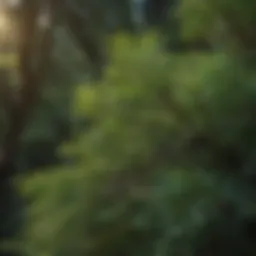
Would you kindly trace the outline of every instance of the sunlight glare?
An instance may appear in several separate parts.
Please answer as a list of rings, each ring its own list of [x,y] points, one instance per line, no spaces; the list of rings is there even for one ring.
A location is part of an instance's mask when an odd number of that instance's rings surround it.
[[[0,12],[0,29],[2,31],[0,32],[5,31],[7,30],[9,26],[8,25],[8,20],[6,16],[3,12]]]

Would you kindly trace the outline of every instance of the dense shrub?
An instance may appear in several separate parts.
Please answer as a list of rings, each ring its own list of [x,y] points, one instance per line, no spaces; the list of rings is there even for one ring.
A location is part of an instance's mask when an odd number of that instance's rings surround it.
[[[62,147],[59,152],[63,158],[70,161],[70,165],[52,170],[51,174],[38,175],[27,180],[23,186],[23,191],[31,203],[30,212],[30,226],[26,234],[26,243],[32,255],[150,255],[254,255],[255,249],[252,240],[252,231],[248,229],[249,218],[255,214],[255,206],[253,202],[253,188],[247,181],[254,168],[253,156],[255,151],[254,120],[255,75],[246,69],[234,58],[224,53],[177,55],[168,55],[160,49],[154,36],[150,35],[139,40],[120,36],[113,43],[113,58],[103,81],[96,86],[82,85],[74,96],[73,115],[75,119],[90,119],[90,125],[86,130],[78,128],[75,138]]]

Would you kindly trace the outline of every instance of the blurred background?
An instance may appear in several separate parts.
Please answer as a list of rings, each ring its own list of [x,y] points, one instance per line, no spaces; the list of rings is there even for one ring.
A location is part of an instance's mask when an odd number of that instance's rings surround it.
[[[256,256],[256,202],[255,198],[256,178],[256,30],[256,0],[73,0],[65,1],[67,9],[56,9],[56,23],[53,29],[53,48],[50,59],[50,65],[37,103],[23,133],[18,155],[13,162],[17,173],[10,178],[12,186],[1,180],[0,197],[0,228],[1,256],[17,255],[36,256],[222,256]],[[19,17],[24,13],[20,1],[2,1],[0,5],[0,138],[2,142],[8,128],[8,109],[20,79],[17,73],[17,50]],[[98,50],[105,53],[104,65],[100,79],[92,79],[92,70],[100,66],[93,51],[96,44]],[[43,27],[47,22],[47,12],[42,12],[40,23]],[[76,17],[82,17],[77,24],[66,10],[72,10]],[[30,6],[37,1],[23,0]]]

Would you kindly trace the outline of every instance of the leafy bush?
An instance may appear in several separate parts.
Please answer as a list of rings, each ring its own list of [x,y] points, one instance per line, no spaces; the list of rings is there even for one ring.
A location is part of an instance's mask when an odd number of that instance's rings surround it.
[[[90,119],[90,125],[86,130],[78,129],[75,138],[60,149],[60,155],[70,161],[70,165],[52,170],[50,174],[40,174],[25,181],[22,188],[30,203],[31,225],[26,234],[26,243],[31,251],[31,255],[49,255],[53,256],[80,255],[207,255],[211,252],[215,255],[254,255],[255,249],[250,240],[243,220],[248,216],[254,216],[253,189],[246,182],[245,172],[255,151],[254,120],[255,75],[251,73],[235,60],[223,53],[218,54],[186,55],[167,55],[158,45],[154,36],[150,35],[138,40],[121,36],[113,42],[113,56],[112,61],[103,81],[96,86],[84,85],[78,88],[74,97],[73,114],[76,119]],[[240,158],[236,160],[236,152]]]

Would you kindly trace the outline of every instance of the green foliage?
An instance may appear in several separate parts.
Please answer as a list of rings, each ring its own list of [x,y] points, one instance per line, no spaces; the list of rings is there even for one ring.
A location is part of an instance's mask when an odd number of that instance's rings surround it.
[[[108,46],[110,59],[102,81],[90,82],[84,69],[88,67],[81,53],[62,29],[55,29],[56,45],[48,79],[39,105],[24,137],[18,167],[29,172],[17,180],[21,194],[26,198],[28,219],[21,243],[2,244],[8,251],[11,247],[30,256],[68,256],[72,255],[111,256],[129,255],[152,256],[182,255],[187,256],[229,255],[240,256],[254,256],[256,252],[254,240],[256,208],[255,201],[256,135],[255,109],[256,83],[255,68],[241,49],[251,51],[255,45],[255,0],[216,0],[180,0],[177,7],[172,5],[170,21],[170,27],[158,28],[157,33],[132,36],[120,34],[110,38]],[[95,21],[93,32],[101,37],[110,26],[108,17],[114,28],[128,29],[131,25],[129,3],[115,0],[77,1],[79,9]],[[16,235],[24,216],[24,206],[14,188],[4,181],[0,187],[0,244]],[[212,52],[167,53],[163,48],[162,40],[156,35],[167,31],[165,36],[178,43],[183,40],[205,40],[215,47]],[[13,58],[1,58],[0,65],[13,65]],[[0,109],[3,110],[5,96],[0,86]],[[4,134],[4,115],[0,114],[1,121],[0,134]]]
[[[87,253],[91,255],[119,255],[126,252],[130,254],[143,254],[157,255],[158,251],[190,250],[189,243],[200,227],[204,224],[207,213],[214,209],[214,202],[217,196],[210,179],[201,172],[197,172],[173,170],[161,180],[156,181],[153,186],[143,188],[133,188],[132,194],[119,198],[108,197],[104,188],[105,181],[97,182],[80,170],[73,169],[59,172],[49,176],[36,177],[25,183],[26,192],[33,198],[41,198],[35,201],[31,213],[31,227],[29,231],[29,244],[36,255],[69,255],[73,253],[80,255]],[[181,248],[175,245],[175,241],[181,239],[188,248]],[[183,233],[186,233],[187,238],[182,240]],[[147,193],[143,196],[143,190]],[[170,248],[169,242],[173,243]]]
[[[256,8],[255,1],[251,0],[242,1],[238,0],[234,1],[229,0],[225,1],[217,0],[219,1],[208,0],[204,1],[200,0],[193,1],[187,0],[181,0],[179,11],[182,27],[184,37],[188,39],[205,37],[210,42],[215,43],[216,41],[221,41],[221,43],[227,41],[234,44],[234,40],[241,47],[245,47],[254,42],[255,42],[254,28],[256,22],[254,13]]]
[[[86,130],[79,128],[74,139],[61,148],[60,153],[73,164],[51,170],[50,174],[38,175],[27,180],[23,185],[23,191],[30,201],[30,225],[26,234],[26,244],[31,250],[31,255],[151,255],[207,255],[202,250],[210,250],[212,241],[216,243],[216,255],[232,255],[236,252],[243,253],[238,255],[254,255],[255,248],[243,235],[244,218],[255,215],[255,206],[253,198],[245,179],[244,167],[255,149],[254,136],[247,133],[249,129],[255,130],[253,115],[256,76],[226,54],[212,54],[168,55],[162,51],[152,34],[139,40],[120,36],[113,43],[113,56],[104,78],[97,86],[85,85],[78,87],[73,100],[73,114],[76,119],[89,119],[91,124]],[[231,177],[226,174],[236,170],[226,163],[225,154],[237,149],[243,158],[237,176]],[[203,135],[210,144],[195,145],[194,140]],[[232,225],[234,229],[232,236],[226,232]]]

